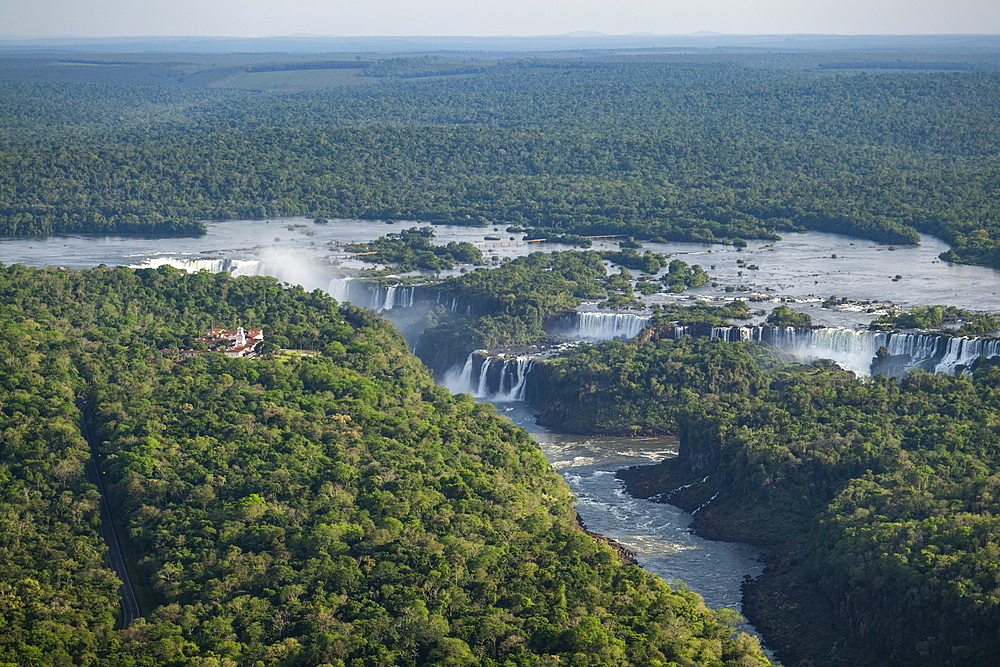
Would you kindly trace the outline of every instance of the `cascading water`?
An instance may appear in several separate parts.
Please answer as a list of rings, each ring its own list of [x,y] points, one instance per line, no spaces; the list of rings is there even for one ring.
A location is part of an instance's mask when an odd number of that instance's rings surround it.
[[[524,401],[525,397],[528,377],[535,363],[534,359],[523,357],[517,357],[513,359],[505,359],[500,375],[500,385],[494,400],[505,401]]]
[[[938,349],[944,344],[943,353],[934,368],[934,372],[944,372],[952,375],[961,367],[971,365],[979,356],[988,357],[1000,356],[1000,339],[971,339],[960,337],[950,337],[945,340],[938,342]]]
[[[384,287],[378,287],[372,290],[370,301],[372,305],[368,306],[377,311],[386,311],[395,308],[408,308],[413,306],[414,300],[414,286],[392,285]]]
[[[156,268],[167,265],[191,272],[206,271],[217,273],[225,271],[235,276],[251,276],[262,275],[273,276],[284,282],[303,285],[307,289],[323,288],[340,303],[348,302],[362,308],[368,308],[381,312],[397,308],[411,308],[417,299],[415,286],[409,285],[380,286],[373,282],[351,277],[328,278],[328,274],[321,267],[310,265],[308,261],[301,258],[269,257],[262,259],[191,259],[171,257],[152,258],[131,268]]]
[[[448,309],[452,312],[456,312],[458,305],[458,301],[457,297],[450,297],[444,293],[439,291],[437,293],[436,304],[448,304]]]
[[[356,306],[382,312],[396,308],[408,308],[413,306],[416,300],[416,287],[407,285],[400,285],[380,286],[366,280],[348,277],[349,278],[335,278],[330,281],[326,291],[340,302],[349,302]]]
[[[621,338],[633,338],[650,322],[650,316],[627,313],[593,312],[589,311],[583,312],[575,311],[562,314],[556,318],[550,328],[552,333],[560,334],[572,339],[596,342]]]
[[[213,273],[228,272],[235,276],[245,276],[262,275],[262,260],[214,259],[156,258],[152,258],[138,265],[134,265],[129,268],[142,269],[157,268],[168,265],[190,272],[207,271]]]
[[[809,363],[821,359],[828,359],[845,369],[866,377],[874,372],[894,376],[912,369],[920,369],[933,373],[941,372],[953,374],[972,365],[979,356],[990,357],[1000,356],[1000,339],[973,339],[936,334],[886,333],[837,328],[804,329],[791,327],[713,327],[710,335],[729,341],[749,341],[766,344],[789,354],[802,363]]]
[[[329,282],[329,275],[327,269],[313,257],[294,253],[285,253],[273,250],[263,253],[260,258],[250,259],[216,258],[156,257],[148,259],[141,264],[130,266],[136,269],[156,268],[167,265],[190,272],[206,271],[216,273],[226,271],[235,276],[271,276],[282,282],[299,285],[310,291],[314,289],[326,289]]]
[[[335,278],[330,280],[326,291],[335,299],[340,303],[350,302],[350,289],[351,285],[354,281],[350,278]]]
[[[460,371],[447,373],[442,384],[455,393],[468,393],[477,398],[493,402],[523,401],[527,399],[528,378],[535,365],[535,358],[523,356],[490,356],[486,351],[480,350],[470,354]]]
[[[698,333],[732,342],[741,341],[768,345],[787,353],[803,364],[826,358],[862,377],[878,374],[897,376],[914,369],[952,374],[970,366],[981,356],[991,357],[1000,356],[1000,339],[971,339],[933,334],[883,333],[837,328],[806,329],[790,327],[752,326],[730,326],[706,328],[680,326],[660,331],[675,339]],[[544,394],[544,374],[539,381],[531,381],[532,373],[540,368],[536,357],[517,354],[492,354],[484,349],[470,354],[462,366],[446,373],[442,384],[455,392],[468,393],[479,399],[494,402],[537,400]]]

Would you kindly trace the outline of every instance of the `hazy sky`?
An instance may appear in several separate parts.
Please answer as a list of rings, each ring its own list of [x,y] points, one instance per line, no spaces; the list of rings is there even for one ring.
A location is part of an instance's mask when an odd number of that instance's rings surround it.
[[[0,34],[11,36],[152,36],[156,35],[257,36],[303,33],[345,36],[374,35],[539,35],[586,31],[621,34],[640,32],[675,34],[709,31],[731,34],[780,33],[869,34],[1000,33],[1000,0],[232,0],[0,0]]]

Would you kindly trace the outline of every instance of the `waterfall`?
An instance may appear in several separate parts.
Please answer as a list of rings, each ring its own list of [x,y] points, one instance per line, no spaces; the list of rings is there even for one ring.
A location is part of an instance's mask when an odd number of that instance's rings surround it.
[[[382,288],[377,289],[379,296],[374,299],[374,302],[381,304],[373,309],[385,311],[395,308],[408,308],[413,306],[415,298],[415,287],[411,285],[401,285],[397,284]]]
[[[348,278],[335,278],[330,280],[326,291],[335,299],[341,303],[350,301],[349,293],[352,279]]]
[[[352,301],[353,304],[362,307],[369,308],[378,312],[382,312],[393,309],[396,286],[374,286],[358,281],[362,283],[367,290],[367,295],[356,301]]]
[[[946,348],[942,357],[935,367],[935,372],[944,372],[952,374],[960,367],[971,365],[979,356],[991,357],[1000,356],[1000,339],[971,339],[960,337],[948,338]]]
[[[413,307],[415,300],[416,288],[413,286],[401,286],[398,290],[396,300],[394,307],[409,308]]]
[[[553,324],[551,333],[557,333],[573,339],[597,342],[619,338],[633,338],[650,322],[650,316],[627,313],[595,312],[583,312],[575,311],[560,315]]]
[[[326,291],[340,302],[349,302],[356,306],[382,312],[396,308],[408,308],[413,306],[416,300],[416,288],[411,285],[401,285],[379,286],[365,279],[349,278],[335,278],[330,281]]]
[[[871,332],[841,328],[802,329],[792,327],[729,326],[712,328],[710,335],[729,341],[751,341],[769,345],[789,354],[803,364],[822,359],[828,359],[862,377],[870,376],[873,372],[896,376],[913,369],[921,369],[933,373],[941,372],[953,374],[972,365],[979,356],[991,357],[1000,356],[1000,339],[973,339],[936,334]],[[880,356],[878,351],[885,347],[885,352]],[[674,338],[680,337],[675,329]]]
[[[447,302],[449,311],[453,312],[457,312],[458,302],[457,297],[451,297]],[[436,304],[442,304],[446,302],[443,300],[448,298],[448,295],[438,290],[436,297]]]
[[[489,393],[488,377],[489,369],[492,361],[490,357],[484,357],[480,359],[478,379],[475,389],[472,390],[472,395],[478,398],[485,398]]]
[[[447,304],[450,311],[454,313],[458,311],[458,296],[449,297],[445,292],[438,291],[437,296],[434,301],[434,303]]]
[[[391,310],[395,303],[395,298],[396,286],[392,285],[375,290],[377,295],[375,300],[381,304],[374,310],[381,311]]]
[[[478,399],[496,402],[521,401],[526,400],[528,378],[535,365],[535,359],[524,356],[491,356],[486,350],[477,350],[469,355],[461,370],[451,371],[445,375],[442,384],[455,393],[469,393]]]
[[[526,357],[517,357],[513,359],[505,359],[500,375],[500,384],[499,389],[493,400],[506,401],[525,400],[525,390],[528,377],[535,363],[534,359]]]
[[[832,328],[812,330],[804,330],[791,327],[756,327],[755,332],[765,333],[762,341],[790,354],[798,360],[807,363],[821,359],[829,359],[844,369],[852,371],[860,377],[870,376],[872,365],[878,350],[885,342],[878,334],[842,328]]]
[[[296,253],[284,252],[273,249],[265,252],[259,259],[202,258],[196,259],[184,257],[154,257],[129,268],[140,269],[156,268],[167,265],[190,272],[206,271],[214,273],[228,272],[235,276],[271,276],[282,282],[299,285],[309,291],[316,289],[325,289],[330,282],[328,269],[314,258]]]
[[[204,270],[213,273],[228,272],[235,276],[244,276],[263,275],[262,266],[262,260],[212,259],[155,258],[151,258],[141,264],[129,266],[135,269],[144,269],[157,268],[167,265],[190,272],[196,272]]]
[[[470,353],[461,371],[457,380],[456,386],[463,388],[469,388],[471,385],[472,374],[474,365],[474,353]],[[456,389],[456,394],[465,390],[463,389]]]
[[[673,327],[673,339],[676,340],[680,339],[683,335],[695,335],[695,331],[694,327],[687,325],[678,325]],[[714,329],[713,334],[714,336]]]
[[[385,299],[385,288],[380,288],[369,282],[350,277],[344,278],[334,278],[329,281],[326,291],[340,303],[350,303],[361,308],[369,308],[375,310],[383,310]]]

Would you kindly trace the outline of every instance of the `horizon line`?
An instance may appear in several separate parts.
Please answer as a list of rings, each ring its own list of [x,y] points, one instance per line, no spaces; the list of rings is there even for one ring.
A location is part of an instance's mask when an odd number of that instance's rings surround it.
[[[330,34],[300,33],[257,35],[194,34],[146,35],[137,34],[88,36],[80,35],[0,35],[1,41],[60,40],[161,39],[284,39],[307,38],[340,39],[397,39],[430,38],[434,39],[449,38],[501,39],[558,38],[572,37],[577,38],[665,37],[669,38],[686,37],[834,37],[1000,37],[1000,32],[973,32],[855,33],[789,32],[727,33],[702,30],[686,33],[652,33],[648,32],[610,33],[583,30],[563,33],[541,34],[511,34],[495,35],[473,34],[409,34],[405,35],[371,34],[344,35]]]

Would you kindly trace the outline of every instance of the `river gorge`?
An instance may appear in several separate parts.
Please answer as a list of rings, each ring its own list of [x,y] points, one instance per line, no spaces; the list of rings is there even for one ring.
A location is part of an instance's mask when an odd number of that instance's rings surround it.
[[[715,282],[680,295],[661,293],[641,298],[646,305],[696,299],[722,302],[737,297],[753,301],[753,307],[767,310],[781,303],[808,313],[823,328],[807,329],[761,326],[762,314],[743,326],[715,327],[700,332],[679,327],[656,333],[666,338],[692,334],[769,344],[803,363],[827,358],[862,377],[875,373],[898,375],[911,368],[954,374],[981,356],[1000,356],[1000,342],[915,333],[878,333],[860,329],[887,307],[944,304],[980,311],[1000,311],[1000,273],[988,268],[950,265],[936,258],[946,247],[940,241],[926,237],[920,246],[893,248],[836,235],[811,233],[742,249],[686,243],[644,244],[646,249],[703,265]],[[598,438],[555,434],[535,425],[530,403],[540,400],[539,384],[531,379],[554,349],[529,351],[474,351],[438,378],[449,389],[495,403],[500,411],[532,434],[555,469],[559,470],[577,495],[577,509],[589,529],[615,539],[637,554],[640,564],[668,580],[681,579],[711,606],[739,608],[742,577],[761,573],[760,553],[744,545],[704,540],[687,530],[692,516],[669,505],[629,497],[613,474],[620,468],[657,462],[676,453],[676,440],[669,438]],[[386,224],[382,221],[335,221],[321,226],[304,219],[210,222],[207,236],[151,238],[78,236],[0,240],[0,262],[85,268],[105,264],[144,268],[168,264],[188,270],[228,271],[235,275],[267,275],[381,312],[405,328],[405,311],[422,306],[474,313],[477,304],[463,303],[435,288],[436,273],[366,280],[356,275],[364,266],[329,243],[362,242],[415,223]],[[548,321],[548,331],[569,344],[635,337],[650,320],[650,311],[606,312],[589,303]],[[463,241],[479,243],[494,266],[511,257],[567,247],[530,245],[510,241],[483,244],[486,228],[437,226],[435,242]],[[832,294],[849,300],[832,308],[820,306]],[[617,248],[610,240],[596,247]]]

